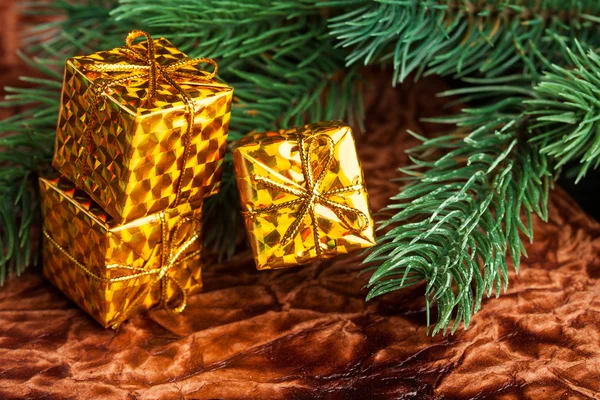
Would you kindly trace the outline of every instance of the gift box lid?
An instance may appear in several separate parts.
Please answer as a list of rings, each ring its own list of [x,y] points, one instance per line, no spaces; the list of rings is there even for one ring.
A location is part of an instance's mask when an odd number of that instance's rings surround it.
[[[133,115],[147,115],[161,112],[165,110],[185,106],[182,96],[178,92],[172,85],[159,77],[156,95],[153,103],[150,107],[146,107],[143,100],[148,90],[148,78],[138,78],[111,86],[106,95],[125,110]],[[128,65],[126,64],[143,65],[140,61],[132,60],[120,47],[110,50],[102,51],[89,55],[72,57],[65,62],[73,68],[79,76],[91,84],[100,86],[105,83],[130,75],[130,72],[101,72],[88,68],[93,65],[106,64]],[[210,73],[197,66],[187,65],[177,69],[177,72],[183,72],[185,76],[174,74],[170,75],[182,89],[186,91],[194,101],[195,107],[198,108],[213,101],[212,97],[219,96],[230,92],[234,89],[215,77],[210,77]],[[159,65],[166,67],[177,62],[188,59],[187,55],[180,51],[166,39],[162,37],[154,41],[156,49],[155,58]],[[132,47],[145,55],[147,51],[147,42],[135,43]]]
[[[299,127],[288,128],[275,131],[268,131],[248,134],[233,144],[234,151],[245,146],[266,145],[283,141],[296,140],[299,134],[311,135],[312,136],[322,133],[334,133],[336,143],[342,137],[351,133],[351,128],[342,121],[336,120],[318,122]],[[240,152],[244,152],[244,149],[240,149]]]

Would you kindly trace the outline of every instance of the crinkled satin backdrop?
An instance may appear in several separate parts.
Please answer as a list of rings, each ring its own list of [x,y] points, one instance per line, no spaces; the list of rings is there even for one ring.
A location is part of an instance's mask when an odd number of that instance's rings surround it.
[[[117,332],[105,330],[43,279],[38,268],[0,289],[0,399],[42,398],[165,399],[195,398],[380,399],[597,399],[600,388],[600,226],[584,214],[560,189],[551,195],[550,223],[535,222],[536,243],[526,247],[530,258],[523,261],[518,279],[512,273],[509,291],[498,299],[486,300],[468,331],[451,336],[430,338],[426,334],[421,287],[364,304],[364,276],[356,278],[361,269],[358,256],[343,257],[295,269],[257,272],[249,256],[241,256],[227,264],[206,266],[203,293],[192,296],[182,318],[172,318],[162,311],[134,317]],[[433,132],[432,126],[421,126],[417,118],[438,113],[442,105],[434,94],[444,88],[438,79],[428,79],[393,90],[388,81],[378,81],[367,96],[368,134],[357,139],[373,209],[379,209],[398,188],[388,179],[396,175],[395,168],[408,163],[402,149],[415,143],[405,129]]]

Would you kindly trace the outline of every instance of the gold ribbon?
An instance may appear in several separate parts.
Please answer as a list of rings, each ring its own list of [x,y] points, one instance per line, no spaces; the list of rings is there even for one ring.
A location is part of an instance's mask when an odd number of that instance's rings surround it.
[[[207,58],[186,59],[161,66],[156,59],[156,46],[152,37],[144,31],[134,30],[129,33],[126,39],[126,47],[117,49],[131,60],[140,64],[116,63],[97,63],[84,67],[88,70],[98,72],[123,72],[128,74],[107,80],[92,90],[92,103],[88,111],[88,124],[84,133],[84,145],[82,153],[77,163],[79,172],[76,182],[77,187],[82,188],[83,183],[90,173],[89,166],[86,161],[87,157],[94,152],[93,135],[99,122],[97,114],[99,110],[101,95],[106,93],[109,88],[137,79],[148,79],[148,90],[143,102],[143,106],[153,104],[157,91],[158,81],[163,80],[170,84],[181,96],[184,102],[187,125],[184,137],[184,151],[181,171],[176,190],[176,196],[172,206],[176,206],[180,200],[185,165],[189,156],[191,136],[194,123],[195,110],[193,98],[172,78],[176,77],[189,78],[208,81],[215,77],[218,71],[218,65],[214,60]],[[206,63],[213,65],[214,69],[212,73],[205,77],[178,70],[183,67],[199,64]],[[147,39],[147,51],[145,55],[133,47],[134,40],[143,36]]]
[[[286,186],[267,177],[251,174],[253,181],[263,183],[265,186],[299,197],[296,199],[249,211],[244,213],[252,218],[259,214],[268,213],[292,206],[299,206],[299,215],[287,230],[282,239],[282,247],[290,243],[296,236],[306,215],[310,215],[313,227],[313,234],[318,258],[322,259],[322,250],[320,246],[317,219],[314,206],[321,204],[333,211],[347,229],[357,232],[361,232],[367,229],[369,225],[369,219],[366,214],[359,210],[331,199],[330,197],[346,193],[359,191],[364,189],[364,184],[358,184],[321,192],[321,185],[333,159],[334,153],[334,143],[331,137],[325,134],[318,134],[305,138],[303,134],[298,134],[298,144],[303,176],[306,183],[304,187],[297,188]],[[310,155],[319,144],[324,144],[327,152],[324,165],[320,172],[315,176],[310,160]],[[353,216],[360,222],[357,229],[353,228],[349,216]],[[304,149],[307,144],[308,149]]]
[[[43,233],[50,243],[54,246],[85,273],[92,278],[101,282],[109,284],[130,280],[150,275],[156,275],[156,278],[125,307],[118,312],[118,317],[111,327],[116,330],[129,315],[138,302],[146,297],[156,283],[160,282],[162,287],[160,300],[165,309],[178,314],[182,312],[187,305],[187,292],[179,282],[167,274],[172,268],[193,257],[200,254],[201,250],[197,250],[181,258],[190,246],[200,237],[199,229],[194,229],[194,233],[178,247],[174,247],[184,239],[178,240],[180,226],[188,221],[197,222],[193,217],[186,217],[179,220],[169,240],[165,212],[160,212],[159,217],[161,225],[162,250],[160,267],[147,269],[143,267],[139,268],[120,264],[110,264],[106,266],[106,270],[117,269],[122,269],[134,271],[130,274],[111,278],[100,276],[91,271],[88,267],[81,263],[64,248],[52,238],[48,231],[44,230]],[[181,295],[181,300],[177,306],[170,306],[167,297],[167,286],[169,282],[173,282],[178,290]]]

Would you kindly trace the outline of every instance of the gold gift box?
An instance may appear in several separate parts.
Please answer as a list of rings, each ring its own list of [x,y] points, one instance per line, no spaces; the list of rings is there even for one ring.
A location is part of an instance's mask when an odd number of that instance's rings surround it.
[[[228,130],[233,89],[206,72],[192,65],[178,65],[190,59],[165,39],[161,38],[153,42],[156,48],[153,58],[175,84],[158,75],[155,97],[148,101],[150,79],[142,73],[135,79],[136,72],[125,72],[129,66],[145,63],[131,58],[126,47],[68,59],[66,63],[53,164],[61,173],[85,191],[119,223],[134,220],[186,202],[195,203],[219,190]],[[140,55],[148,51],[148,42],[130,45]],[[192,125],[188,134],[190,112],[193,107]]]
[[[64,177],[50,179],[39,178],[43,221],[43,273],[53,284],[105,327],[111,326],[115,327],[135,312],[146,310],[162,302],[168,308],[178,311],[185,307],[187,295],[200,291],[202,287],[201,274],[201,242],[199,236],[201,216],[201,208],[186,204],[121,225],[117,223],[83,192]]]
[[[258,269],[273,269],[301,264],[373,246],[375,242],[374,230],[367,194],[351,128],[340,122],[332,121],[313,124],[287,130],[255,134],[242,140],[234,153],[234,162],[242,209],[249,238]]]

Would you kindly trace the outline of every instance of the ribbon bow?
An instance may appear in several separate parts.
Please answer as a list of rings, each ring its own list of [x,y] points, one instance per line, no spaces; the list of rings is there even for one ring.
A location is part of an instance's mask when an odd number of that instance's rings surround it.
[[[165,81],[173,87],[182,98],[184,103],[187,126],[183,142],[185,147],[182,164],[182,171],[188,159],[190,150],[190,138],[194,123],[194,105],[193,98],[173,79],[174,77],[208,81],[214,78],[218,71],[218,65],[214,60],[207,58],[186,59],[161,66],[156,59],[156,46],[152,37],[144,31],[134,30],[129,33],[126,39],[126,47],[117,49],[135,63],[97,63],[84,67],[88,70],[98,72],[122,72],[127,74],[113,79],[109,79],[98,85],[92,91],[92,104],[88,110],[89,116],[89,122],[84,133],[84,149],[78,161],[79,175],[75,183],[80,189],[90,172],[86,159],[94,150],[93,135],[99,122],[97,115],[100,104],[101,95],[106,93],[109,88],[137,79],[148,79],[148,89],[142,106],[152,105],[156,97],[158,82],[161,80]],[[214,71],[207,76],[203,77],[179,70],[184,67],[198,64],[207,63],[213,65]],[[147,50],[145,55],[132,46],[134,40],[142,36],[147,39]],[[178,205],[181,193],[183,176],[183,171],[178,180],[174,205]]]
[[[110,264],[106,265],[106,270],[122,269],[133,271],[131,274],[110,278],[97,275],[86,266],[78,261],[64,248],[54,240],[45,229],[43,233],[50,243],[54,246],[85,273],[94,279],[109,284],[130,280],[150,275],[156,275],[156,278],[125,307],[119,310],[118,317],[110,327],[116,330],[128,316],[135,306],[149,294],[153,286],[157,283],[161,282],[161,294],[160,301],[164,308],[176,314],[181,313],[187,305],[187,292],[179,282],[168,274],[172,268],[193,257],[200,254],[201,250],[197,250],[183,257],[182,256],[193,243],[199,239],[199,221],[191,216],[179,220],[169,240],[168,230],[164,212],[160,212],[159,217],[161,225],[162,250],[160,267],[156,268],[135,267],[119,264]],[[167,293],[168,282],[174,283],[177,289],[176,294],[181,294],[181,299],[178,305],[174,306],[169,305]],[[179,232],[180,227],[188,221],[192,223],[193,234],[184,241],[184,237],[180,237]]]
[[[302,134],[298,134],[298,144],[303,176],[305,181],[305,186],[300,188],[286,186],[267,177],[252,174],[251,176],[254,181],[262,183],[268,187],[296,196],[296,199],[249,211],[245,213],[252,218],[259,214],[268,213],[291,206],[299,206],[299,215],[288,228],[282,239],[282,246],[289,244],[296,236],[306,215],[310,215],[312,223],[315,243],[318,258],[322,259],[322,250],[320,246],[317,219],[315,211],[315,205],[320,204],[325,206],[334,212],[344,226],[349,230],[361,232],[369,227],[369,219],[366,214],[359,210],[331,199],[332,196],[359,191],[365,188],[363,183],[326,191],[321,190],[322,183],[333,159],[334,153],[334,143],[331,137],[325,134],[319,134],[305,138]],[[319,144],[324,144],[326,148],[325,162],[320,172],[315,176],[310,160],[310,155]],[[360,222],[357,229],[353,228],[349,216],[353,216]],[[308,149],[304,149],[307,144]]]

